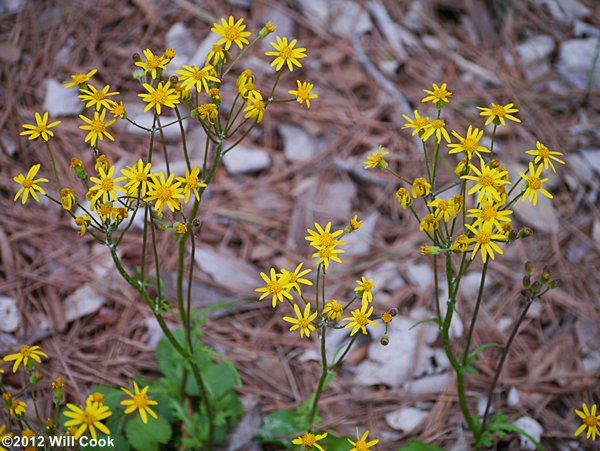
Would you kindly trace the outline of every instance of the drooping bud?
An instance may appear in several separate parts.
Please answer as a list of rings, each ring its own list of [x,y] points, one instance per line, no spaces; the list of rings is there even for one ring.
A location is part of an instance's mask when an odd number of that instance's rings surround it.
[[[387,335],[383,335],[380,340],[380,344],[384,346],[387,346],[389,343],[389,336]]]

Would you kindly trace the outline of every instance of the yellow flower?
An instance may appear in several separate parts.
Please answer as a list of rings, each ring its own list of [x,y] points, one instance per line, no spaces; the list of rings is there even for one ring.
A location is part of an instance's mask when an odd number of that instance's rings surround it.
[[[271,66],[276,66],[276,71],[280,70],[285,63],[290,71],[294,70],[293,66],[302,67],[302,65],[298,60],[306,57],[306,48],[294,48],[297,42],[296,38],[288,44],[287,37],[280,38],[279,36],[276,36],[277,43],[271,41],[270,44],[277,50],[275,51],[264,52],[268,56],[276,56],[275,60],[271,63]]]
[[[360,437],[357,427],[356,431],[357,437],[356,443],[349,439],[347,440],[355,447],[349,451],[370,451],[370,448],[376,445],[380,440],[374,440],[367,442],[367,438],[370,430],[366,430],[364,434]]]
[[[11,403],[10,409],[10,413],[19,417],[23,416],[26,412],[27,411],[27,407],[26,403],[15,399],[13,399]]]
[[[81,227],[79,234],[81,236],[82,236],[86,233],[87,229],[87,228],[91,222],[92,218],[88,215],[87,214],[83,214],[83,215],[78,216],[74,219],[77,226]]]
[[[267,295],[272,295],[272,306],[274,309],[278,302],[276,301],[283,302],[285,298],[292,300],[293,298],[287,289],[290,285],[290,278],[289,274],[277,274],[274,268],[270,268],[270,277],[266,274],[262,272],[260,274],[262,279],[266,282],[266,286],[255,289],[255,291],[263,293],[258,300],[264,299]]]
[[[296,96],[297,101],[301,104],[304,102],[306,102],[307,109],[310,108],[310,99],[318,98],[318,94],[310,93],[314,86],[314,84],[297,80],[297,90],[289,90],[288,93]]]
[[[576,414],[583,420],[583,424],[577,429],[574,435],[577,436],[583,432],[587,427],[587,438],[590,438],[595,441],[597,435],[600,435],[600,431],[598,427],[600,423],[600,416],[596,416],[597,410],[596,404],[593,404],[590,411],[585,403],[582,404],[583,411],[576,410]]]
[[[337,254],[345,252],[346,251],[339,249],[335,249],[335,246],[331,246],[329,247],[324,247],[320,248],[317,252],[312,255],[312,259],[317,257],[320,259],[314,264],[317,266],[323,262],[326,272],[328,269],[330,259],[339,263],[342,263]]]
[[[242,50],[244,44],[249,44],[249,41],[245,38],[252,34],[250,32],[244,31],[247,27],[243,23],[244,19],[242,18],[235,22],[234,16],[229,16],[228,22],[225,18],[221,18],[221,26],[216,22],[211,30],[218,35],[223,36],[216,44],[225,44],[225,50],[229,50],[233,42]]]
[[[75,74],[71,75],[71,81],[69,82],[65,82],[64,84],[64,88],[75,87],[82,85],[91,79],[91,78],[97,71],[97,69],[93,69],[86,74],[82,73]]]
[[[81,89],[82,94],[77,97],[83,100],[88,102],[84,105],[88,108],[93,105],[97,111],[103,108],[110,108],[115,102],[108,98],[108,97],[120,94],[117,92],[109,92],[110,88],[110,85],[106,85],[101,91],[98,91],[93,85],[89,84],[87,89]]]
[[[556,157],[556,155],[562,156],[563,154],[560,152],[554,151],[550,151],[545,145],[538,141],[536,141],[536,149],[526,151],[525,153],[531,155],[535,156],[533,163],[543,165],[544,169],[547,170],[549,165],[556,174],[555,166],[552,161],[553,160],[561,164],[565,164],[564,161]]]
[[[467,217],[476,218],[476,220],[471,224],[475,227],[485,223],[490,223],[500,229],[503,227],[501,222],[511,222],[510,214],[512,214],[512,210],[500,210],[502,204],[498,203],[492,203],[485,199],[484,198],[479,206],[481,208],[469,209]]]
[[[150,183],[151,169],[151,163],[144,164],[141,158],[140,158],[137,163],[125,169],[121,169],[121,173],[130,180],[124,186],[129,196],[136,196],[140,194],[142,198],[146,196],[146,193]]]
[[[366,302],[372,302],[373,298],[371,291],[375,288],[374,279],[369,279],[367,280],[365,276],[361,276],[361,280],[355,280],[358,286],[354,288],[357,296],[361,297],[363,303]]]
[[[38,203],[40,200],[36,191],[40,192],[41,194],[46,195],[45,191],[37,184],[44,182],[48,182],[48,179],[44,178],[34,179],[40,168],[40,164],[36,164],[30,168],[26,176],[20,174],[12,179],[21,185],[21,187],[14,197],[14,201],[15,203],[22,194],[22,204],[25,204],[30,193]]]
[[[246,118],[251,118],[256,117],[256,123],[260,123],[262,121],[263,117],[266,107],[262,99],[262,96],[259,91],[252,91],[252,95],[248,94],[248,102],[246,108],[243,110],[247,113],[243,116]]]
[[[113,119],[105,122],[104,120],[106,115],[106,108],[100,113],[95,111],[93,120],[81,115],[78,116],[88,125],[79,126],[80,129],[89,131],[85,138],[85,142],[90,141],[91,146],[96,146],[98,140],[102,141],[104,136],[105,136],[114,142],[114,137],[109,133],[107,131],[107,127],[113,124],[117,119]]]
[[[388,165],[384,158],[385,155],[389,154],[389,152],[383,152],[384,146],[379,146],[376,152],[369,156],[367,158],[364,163],[364,168],[367,169],[378,167],[385,169]]]
[[[310,308],[311,310],[311,305],[309,302],[305,307],[303,314],[297,304],[294,304],[294,311],[297,318],[287,317],[283,317],[283,320],[287,322],[292,323],[294,325],[288,330],[293,331],[299,328],[301,337],[302,339],[305,334],[307,338],[310,337],[310,332],[315,330],[315,326],[311,323],[317,316],[319,312],[315,312],[311,315]]]
[[[101,168],[106,172],[110,169],[111,165],[109,158],[104,154],[100,154],[96,160],[95,161],[94,167],[95,171],[99,174],[100,168]]]
[[[469,224],[465,224],[465,227],[471,231],[474,235],[474,237],[469,239],[469,244],[474,243],[475,245],[473,249],[471,259],[474,258],[480,248],[481,250],[482,261],[486,263],[488,254],[492,260],[495,259],[494,251],[500,254],[504,254],[502,250],[493,240],[503,240],[505,239],[504,235],[492,233],[492,223],[483,223],[478,230]]]
[[[110,219],[113,209],[112,204],[113,203],[110,202],[106,203],[102,203],[97,206],[95,211],[98,216],[100,216],[103,222],[108,222]]]
[[[21,136],[30,135],[28,139],[31,140],[38,138],[41,136],[43,141],[48,141],[50,137],[54,136],[54,133],[49,129],[61,123],[61,121],[57,121],[47,124],[47,121],[49,116],[48,112],[44,112],[43,118],[39,113],[35,112],[36,125],[24,124],[21,126],[27,130],[20,133]]]
[[[60,192],[61,202],[62,205],[65,210],[69,211],[72,209],[73,205],[77,203],[77,198],[73,190],[69,188],[62,188]]]
[[[438,198],[428,203],[427,205],[435,208],[434,215],[438,221],[442,219],[447,223],[450,222],[451,218],[455,218],[458,214],[458,210],[454,208],[453,203],[440,198]]]
[[[182,80],[183,86],[189,89],[194,86],[198,92],[201,92],[203,87],[208,94],[209,88],[208,83],[211,82],[220,83],[220,80],[216,77],[212,75],[213,69],[213,65],[207,65],[201,69],[197,66],[192,66],[184,65],[182,70],[177,70],[176,73],[180,74],[180,79]]]
[[[282,269],[281,272],[284,275],[289,276],[289,284],[287,290],[289,291],[294,287],[301,296],[301,291],[300,284],[303,284],[309,286],[313,285],[311,281],[302,277],[311,272],[311,269],[302,270],[303,263],[299,263],[293,272],[287,271],[286,269]]]
[[[180,202],[178,199],[184,198],[183,190],[180,181],[173,183],[174,174],[171,174],[165,182],[164,175],[162,171],[157,174],[150,174],[152,180],[149,185],[147,195],[149,195],[143,199],[146,201],[151,201],[156,200],[155,210],[158,211],[163,212],[165,204],[166,204],[172,213],[180,209]]]
[[[307,229],[309,236],[304,237],[309,243],[312,246],[317,249],[321,249],[323,247],[329,247],[337,245],[346,244],[345,242],[340,240],[336,240],[335,238],[343,234],[343,230],[338,230],[334,232],[331,232],[331,227],[332,223],[328,222],[324,230],[319,224],[315,222],[314,224],[317,231],[310,230],[312,229]]]
[[[505,178],[509,171],[502,169],[488,167],[482,159],[480,159],[481,170],[473,165],[470,166],[475,173],[475,175],[465,175],[460,178],[476,181],[478,183],[468,191],[469,195],[479,191],[478,200],[480,203],[485,196],[490,201],[501,201],[501,196],[498,190],[499,187],[511,183]]]
[[[103,393],[97,392],[91,392],[87,399],[97,403],[103,403],[105,399],[105,397]]]
[[[171,48],[167,48],[164,52],[163,57],[169,60],[169,61],[176,57],[176,53],[175,49]]]
[[[327,316],[329,320],[334,320],[337,322],[341,321],[341,316],[343,312],[343,306],[336,300],[332,299],[332,300],[325,304],[323,309],[322,314]]]
[[[186,234],[188,231],[188,229],[186,225],[182,223],[178,223],[178,222],[174,224],[174,229],[176,234],[181,236]]]
[[[406,209],[412,202],[411,203],[411,198],[409,193],[409,191],[402,187],[397,190],[396,194],[396,198],[398,202],[399,202],[403,209]]]
[[[402,115],[404,119],[405,119],[409,122],[401,128],[414,128],[412,135],[414,136],[425,129],[429,124],[429,117],[421,117],[418,110],[414,110],[414,114],[415,118],[413,119],[406,115]]]
[[[463,157],[459,162],[454,170],[455,175],[459,176],[459,177],[463,175],[467,175],[471,173],[471,166],[469,162],[469,158],[467,157]]]
[[[93,208],[97,200],[101,198],[104,203],[111,199],[118,200],[116,192],[126,193],[125,189],[114,184],[126,179],[126,177],[119,177],[113,180],[113,174],[116,167],[111,166],[107,173],[101,166],[99,169],[99,174],[100,178],[94,177],[90,177],[90,181],[97,184],[89,189],[95,192],[90,202]]]
[[[466,152],[469,161],[474,153],[481,157],[480,152],[490,152],[490,150],[483,146],[479,145],[479,142],[483,135],[484,131],[477,128],[473,129],[473,126],[469,125],[465,139],[459,135],[456,131],[452,131],[452,135],[459,140],[459,144],[448,144],[448,148],[453,148],[448,152],[451,154],[461,152]]]
[[[420,223],[420,227],[419,225],[420,230],[430,233],[439,228],[439,218],[432,214],[428,214],[423,217],[423,218]]]
[[[319,435],[312,434],[311,432],[306,432],[303,436],[296,438],[292,440],[292,444],[299,445],[303,446],[303,449],[310,448],[315,448],[320,451],[324,451],[323,447],[317,443],[318,441],[323,439],[323,438],[327,437],[328,433],[324,433]]]
[[[97,439],[96,427],[101,432],[110,436],[110,431],[101,421],[112,415],[108,406],[95,402],[88,398],[86,401],[85,408],[83,409],[73,404],[69,403],[67,405],[68,410],[64,412],[65,416],[72,419],[65,422],[64,425],[67,428],[79,426],[74,434],[75,439],[78,439],[88,428],[93,439]]]
[[[265,25],[260,31],[259,34],[259,38],[261,39],[272,33],[276,31],[277,27],[270,21],[268,21]]]
[[[413,198],[429,195],[431,189],[431,185],[426,179],[421,177],[414,180],[412,186],[411,190]]]
[[[252,71],[250,69],[246,69],[241,73],[237,79],[236,84],[236,88],[242,96],[247,92],[246,86],[251,85],[253,90],[253,85],[255,78]]]
[[[443,83],[441,87],[434,83],[432,86],[434,90],[424,90],[425,93],[430,94],[422,99],[423,104],[425,102],[431,101],[436,104],[440,102],[448,102],[448,98],[452,96],[451,92],[447,91],[447,84]]]
[[[492,122],[496,125],[506,125],[505,118],[513,121],[519,123],[522,121],[511,114],[520,111],[517,109],[512,107],[515,105],[511,103],[504,105],[504,106],[492,103],[492,108],[476,107],[481,111],[480,116],[489,116],[485,123],[486,126]]]
[[[24,367],[27,367],[30,359],[39,363],[41,363],[41,357],[48,358],[48,356],[43,352],[41,350],[39,346],[34,346],[22,345],[18,353],[6,355],[3,359],[5,361],[15,361],[13,365],[13,373],[17,373],[16,372],[20,364],[23,363]]]
[[[392,314],[388,311],[387,311],[383,313],[381,318],[382,320],[385,324],[389,324],[392,320],[393,318]]]
[[[148,84],[143,84],[144,87],[149,93],[142,93],[137,95],[143,99],[143,101],[149,103],[144,109],[145,112],[154,107],[156,108],[156,113],[160,115],[162,106],[171,108],[175,108],[175,105],[180,103],[179,96],[175,89],[171,87],[170,82],[163,83],[159,82],[157,87],[155,88]]]
[[[362,220],[358,220],[358,216],[356,215],[350,219],[350,225],[349,223],[350,231],[350,232],[353,231],[360,229],[362,226]]]
[[[126,109],[125,105],[121,100],[119,103],[115,102],[109,107],[109,111],[112,113],[115,118],[122,118],[122,119],[126,118]]]
[[[219,45],[213,45],[210,52],[208,54],[206,59],[206,63],[211,63],[214,67],[221,62],[223,65],[226,61],[226,54],[224,49]]]
[[[62,379],[63,378],[57,377],[51,384],[52,388],[56,390],[61,389],[64,387],[64,383]]]
[[[218,115],[218,109],[216,105],[211,103],[209,104],[202,104],[197,107],[196,111],[198,115],[199,119],[203,120],[207,119],[210,124],[214,124],[214,120]]]
[[[362,302],[361,309],[356,309],[351,312],[352,317],[343,318],[343,321],[351,321],[343,327],[345,328],[352,328],[350,335],[351,336],[355,335],[359,330],[362,330],[362,333],[366,335],[367,333],[366,326],[370,324],[378,326],[376,323],[369,319],[373,311],[373,305],[367,311],[368,302]]]
[[[151,386],[146,386],[140,391],[137,383],[133,380],[134,390],[135,394],[123,387],[120,389],[132,398],[120,402],[120,404],[127,407],[123,413],[128,414],[138,410],[143,423],[147,424],[148,421],[147,414],[156,419],[158,418],[156,414],[149,406],[155,405],[159,402],[148,398],[147,393],[150,387]]]
[[[451,143],[450,137],[448,133],[445,128],[445,122],[440,119],[435,119],[430,122],[425,128],[425,130],[421,137],[422,141],[427,141],[431,136],[435,134],[438,143],[440,143],[443,136],[447,143]]]
[[[2,446],[1,445],[2,443],[6,443],[3,439],[6,437],[12,437],[13,435],[13,433],[11,432],[7,433],[3,432],[6,430],[6,426],[4,425],[0,425],[0,447],[0,451],[7,451],[7,449]]]
[[[198,188],[202,188],[208,186],[204,183],[201,183],[198,178],[200,170],[200,168],[196,166],[193,166],[191,172],[186,167],[185,173],[185,177],[177,177],[177,179],[182,185],[184,193],[184,202],[187,203],[190,197],[190,194],[193,192],[197,201],[201,200],[200,199],[198,191]]]
[[[164,56],[160,56],[154,55],[150,49],[146,49],[142,52],[146,58],[145,62],[140,61],[136,61],[135,65],[140,67],[144,69],[144,74],[151,72],[152,79],[157,79],[159,70],[166,69],[166,65],[170,60]]]
[[[519,173],[526,182],[526,189],[521,200],[524,201],[528,198],[532,202],[534,206],[537,204],[538,196],[538,191],[548,198],[552,199],[553,195],[543,188],[543,183],[549,180],[548,178],[540,179],[541,172],[543,168],[542,165],[538,166],[536,170],[534,165],[531,161],[529,164],[529,175],[527,175],[522,172]]]
[[[117,207],[119,208],[113,208],[111,212],[112,219],[116,221],[121,221],[126,218],[128,217],[128,212],[126,208],[122,207]]]

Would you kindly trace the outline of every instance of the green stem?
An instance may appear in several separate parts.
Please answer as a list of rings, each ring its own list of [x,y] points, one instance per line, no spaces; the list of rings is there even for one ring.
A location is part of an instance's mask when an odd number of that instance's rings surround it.
[[[486,273],[489,261],[490,260],[486,260],[483,267],[481,277],[477,300],[473,313],[468,333],[467,340],[463,356],[462,363],[464,367],[466,365],[471,343],[472,337],[474,330],[481,302],[483,296],[483,292],[485,283]]]
[[[58,173],[54,156],[49,143],[48,141],[45,141],[46,147],[50,156],[51,161],[55,178],[57,183],[58,190],[60,195],[61,186],[60,179]]]
[[[181,118],[181,116],[177,107],[176,105],[175,110],[175,112],[178,119],[180,130],[184,155],[184,156],[188,170],[191,171],[191,165],[189,157],[187,148],[185,132]]]
[[[322,392],[323,388],[327,375],[328,371],[326,355],[326,333],[325,327],[322,327],[320,339],[321,343],[321,366],[322,372],[315,394],[314,400],[309,417],[309,431],[312,430],[314,420],[318,406],[319,399]]]

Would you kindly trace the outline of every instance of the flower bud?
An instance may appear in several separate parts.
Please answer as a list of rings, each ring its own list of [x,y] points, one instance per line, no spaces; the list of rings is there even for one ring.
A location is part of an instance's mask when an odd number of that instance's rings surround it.
[[[87,178],[87,174],[84,168],[83,169],[83,165],[82,161],[76,158],[71,158],[70,168],[74,170],[75,172],[76,177],[81,180],[85,180]]]
[[[268,21],[265,25],[259,32],[259,38],[262,39],[274,32],[277,28],[271,21]]]
[[[498,159],[494,159],[490,161],[490,168],[496,169],[500,167],[500,161]]]
[[[525,275],[522,280],[522,286],[525,288],[529,288],[531,284],[531,281],[529,276],[527,275]]]
[[[553,279],[549,281],[548,286],[549,289],[553,289],[559,286],[560,284],[560,280],[558,279]]]
[[[30,383],[33,385],[37,384],[43,377],[43,374],[39,372],[36,371],[36,372],[31,373],[29,379]]]
[[[136,62],[141,62],[141,57],[139,53],[137,52],[135,52],[132,56],[133,61]]]
[[[398,312],[398,309],[394,307],[395,308],[390,309],[389,312],[393,318],[394,317],[397,316]]]
[[[390,312],[388,311],[383,313],[381,318],[384,323],[387,324],[391,322],[392,320],[392,316]]]
[[[533,230],[531,228],[527,227],[523,227],[523,228],[519,230],[518,234],[518,238],[522,239],[530,236],[533,234]]]
[[[531,276],[531,275],[533,271],[533,267],[531,262],[527,261],[524,266],[525,271],[527,275]]]
[[[387,346],[389,343],[389,336],[387,335],[383,335],[380,340],[380,344],[384,346]]]

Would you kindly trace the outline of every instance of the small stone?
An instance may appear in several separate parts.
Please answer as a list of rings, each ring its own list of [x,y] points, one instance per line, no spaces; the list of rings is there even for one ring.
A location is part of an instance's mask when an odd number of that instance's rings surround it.
[[[372,26],[369,15],[359,4],[349,0],[338,0],[333,7],[333,14],[334,18],[331,26],[331,30],[335,35],[349,39],[352,35],[360,35],[370,30]]]
[[[520,396],[519,392],[516,388],[512,387],[511,387],[508,394],[507,399],[507,404],[509,407],[513,407],[519,404],[520,400]]]
[[[220,40],[220,36],[210,31],[206,37],[200,44],[190,58],[189,64],[198,65],[204,65],[207,56],[210,52],[213,46]]]
[[[78,288],[70,295],[66,298],[64,304],[66,322],[70,322],[74,320],[93,313],[100,309],[106,300],[105,296],[101,294],[89,283]]]
[[[282,138],[284,146],[284,152],[287,159],[292,162],[301,162],[313,160],[315,156],[320,150],[317,140],[306,132],[304,128],[295,125],[285,124],[280,124],[278,128]]]
[[[364,254],[370,251],[373,243],[374,232],[377,221],[379,217],[379,212],[375,212],[364,218],[361,229],[356,230],[351,233],[344,236],[344,241],[346,241],[346,245],[344,247],[346,251],[345,254],[347,256]]]
[[[558,232],[559,228],[559,223],[557,215],[551,200],[542,194],[538,193],[537,205],[534,206],[529,200],[515,202],[513,209],[516,215],[526,224],[536,230],[547,232]]]
[[[600,174],[600,149],[581,149],[581,154],[591,168]]]
[[[594,37],[583,39],[574,39],[568,40],[562,43],[560,50],[559,58],[556,65],[557,71],[567,80],[576,87],[581,90],[587,89],[589,77],[593,74],[592,87],[596,89],[600,88],[600,70],[593,71],[593,62],[598,53],[598,38]]]
[[[176,50],[176,55],[167,67],[170,68],[169,73],[175,73],[173,68],[180,69],[183,65],[196,64],[202,64],[203,61],[192,62],[191,58],[194,54],[197,48],[196,41],[187,26],[180,22],[176,22],[170,27],[165,36],[166,48],[171,48]]]
[[[408,265],[406,269],[408,279],[415,285],[416,285],[419,292],[423,292],[432,284],[434,280],[434,276],[433,271],[430,265],[425,263],[418,263],[416,264]]]
[[[235,174],[256,172],[268,168],[271,164],[271,160],[269,155],[265,150],[253,148],[244,147],[240,145],[229,152],[223,157],[223,162],[227,171],[231,174]]]
[[[555,47],[554,39],[548,35],[536,35],[531,37],[517,46],[517,52],[521,60],[527,79],[532,79],[540,77],[544,75],[550,71],[549,57]]]
[[[539,443],[541,436],[544,430],[541,424],[532,418],[525,416],[523,416],[513,423],[513,424],[529,434]],[[522,449],[531,450],[535,450],[536,448],[534,444],[527,437],[520,435],[520,442]]]
[[[5,296],[0,296],[0,332],[12,333],[19,327],[20,321],[20,317],[18,308],[16,300]]]
[[[417,430],[424,422],[428,415],[428,412],[418,409],[410,407],[406,407],[386,414],[384,418],[387,424],[393,429],[401,431],[407,434],[411,434],[417,431]]]
[[[195,254],[195,260],[202,271],[210,275],[216,283],[229,290],[237,291],[246,293],[250,292],[254,292],[254,289],[264,284],[261,278],[259,269],[249,263],[244,261],[224,250],[217,252],[208,248],[197,248]]]
[[[303,0],[298,0],[299,5],[304,15],[312,21],[316,21],[318,23],[323,24],[327,23],[328,19],[329,19],[331,3],[325,1]]]
[[[163,331],[154,316],[148,316],[144,321],[147,331],[147,343],[150,347],[155,348],[158,344],[164,335]]]
[[[368,279],[373,279],[377,287],[384,287],[389,290],[394,291],[404,287],[406,284],[399,271],[397,264],[388,260],[380,265],[365,272],[365,277]]]
[[[54,79],[47,79],[46,94],[43,109],[49,113],[49,122],[53,122],[53,118],[59,116],[78,114],[82,110],[83,104],[78,97],[79,93],[78,88],[65,88],[63,84]]]
[[[450,383],[451,376],[447,371],[446,373],[430,375],[411,381],[408,383],[404,384],[406,388],[407,393],[415,395],[435,393],[440,393],[446,390]]]

